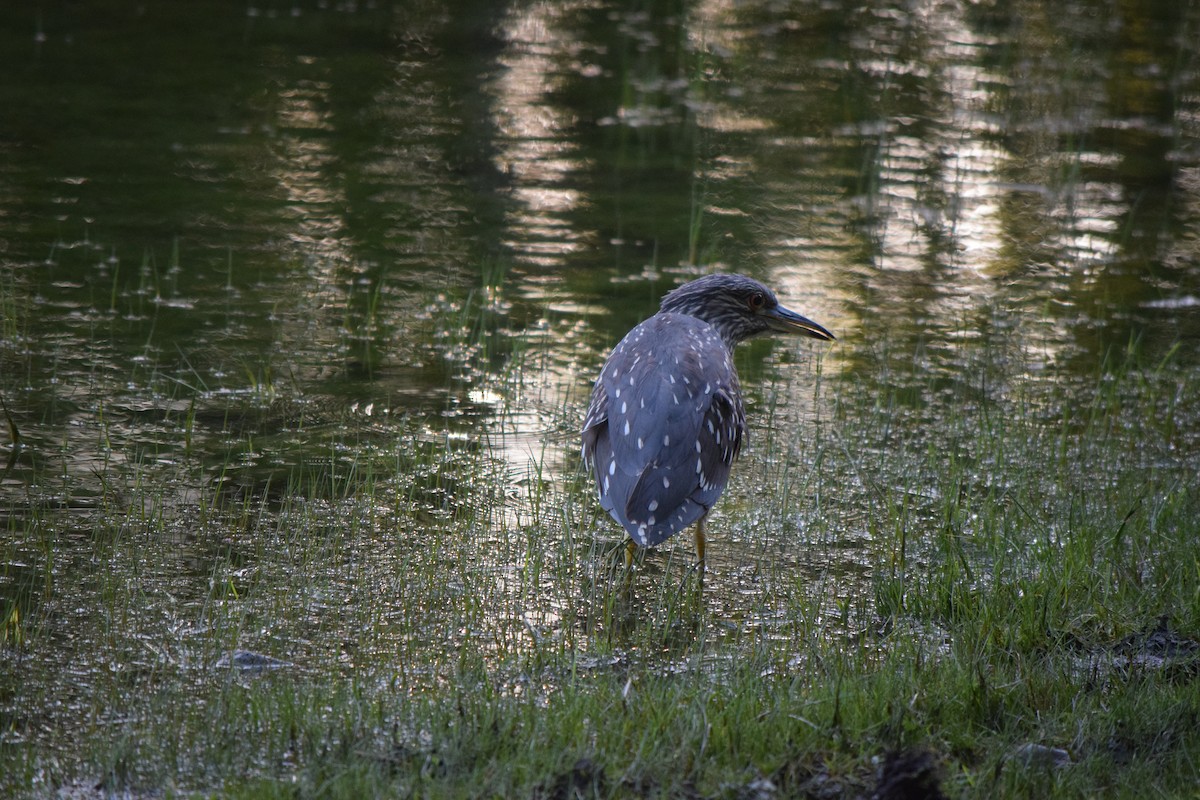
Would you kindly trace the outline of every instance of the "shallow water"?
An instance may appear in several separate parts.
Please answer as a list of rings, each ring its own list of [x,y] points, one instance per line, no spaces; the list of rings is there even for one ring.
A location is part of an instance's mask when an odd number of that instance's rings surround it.
[[[609,347],[685,277],[719,269],[766,279],[786,303],[837,333],[838,343],[754,342],[738,355],[752,426],[749,448],[712,520],[707,634],[715,639],[796,626],[779,610],[802,597],[814,628],[852,635],[872,604],[872,578],[891,551],[879,526],[880,497],[911,495],[915,514],[935,515],[940,498],[918,495],[904,456],[941,448],[979,459],[971,480],[989,485],[988,454],[969,452],[963,419],[1017,406],[1051,432],[1072,423],[1072,393],[1116,369],[1126,351],[1187,376],[1200,366],[1200,55],[1193,41],[1200,14],[1195,3],[962,3],[658,3],[636,11],[600,3],[388,3],[75,4],[8,13],[0,23],[4,115],[0,122],[0,394],[23,443],[0,485],[0,603],[7,622],[0,727],[11,745],[56,739],[73,718],[99,718],[147,672],[201,668],[240,648],[303,668],[401,672],[417,686],[466,648],[511,661],[544,638],[591,651],[593,631],[619,628],[592,591],[618,531],[596,511],[578,461],[578,429],[591,381]],[[1169,433],[1136,422],[1163,409],[1130,407],[1129,454],[1149,465],[1195,475],[1196,403],[1179,397]],[[638,578],[645,613],[669,601],[688,558],[686,544],[649,558]]]

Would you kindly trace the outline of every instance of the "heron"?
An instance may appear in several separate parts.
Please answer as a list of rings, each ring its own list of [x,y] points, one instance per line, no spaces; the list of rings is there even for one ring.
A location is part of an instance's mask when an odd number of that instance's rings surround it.
[[[658,312],[632,329],[611,352],[596,380],[582,430],[582,456],[595,475],[600,504],[629,534],[624,554],[627,568],[631,566],[636,547],[654,547],[695,523],[695,552],[701,576],[705,567],[706,543],[704,525],[707,514],[723,492],[747,434],[744,403],[732,353],[738,343],[763,333],[799,334],[830,342],[836,338],[821,325],[780,305],[773,291],[757,280],[738,274],[712,274],[683,284],[664,295]]]

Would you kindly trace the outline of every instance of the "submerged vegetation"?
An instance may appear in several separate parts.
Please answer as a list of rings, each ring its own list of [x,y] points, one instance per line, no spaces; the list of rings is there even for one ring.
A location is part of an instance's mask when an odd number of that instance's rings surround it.
[[[196,432],[213,413],[186,402],[159,427],[158,451],[112,465],[92,496],[7,504],[0,763],[4,793],[157,796],[861,797],[1135,796],[1152,784],[1165,795],[1194,792],[1200,780],[1200,729],[1199,380],[1171,358],[1146,366],[1134,347],[1073,385],[1026,378],[998,390],[980,389],[995,351],[963,354],[959,371],[897,366],[883,349],[868,353],[888,382],[871,387],[819,363],[782,368],[756,402],[752,446],[712,524],[710,577],[700,597],[686,545],[649,554],[626,589],[609,552],[620,540],[597,509],[572,453],[581,400],[542,409],[537,365],[526,345],[494,379],[508,416],[529,405],[550,427],[522,470],[503,429],[469,436],[422,416],[355,412],[337,421],[274,397],[234,428],[223,413],[227,456],[215,470],[197,455]],[[466,359],[493,359],[484,291],[461,307],[432,312]],[[796,418],[775,400],[804,395],[811,412]],[[110,410],[94,429],[121,424]]]

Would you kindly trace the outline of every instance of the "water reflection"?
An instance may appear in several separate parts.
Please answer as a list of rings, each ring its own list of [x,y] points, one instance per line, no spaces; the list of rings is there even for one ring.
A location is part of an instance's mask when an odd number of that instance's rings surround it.
[[[581,7],[574,4],[538,4],[511,8],[500,26],[505,47],[497,59],[495,76],[490,85],[494,98],[492,112],[496,134],[495,166],[508,180],[511,192],[504,243],[516,260],[541,269],[563,266],[566,257],[588,245],[588,232],[572,230],[572,213],[586,197],[571,178],[582,167],[579,145],[568,136],[573,119],[567,109],[551,101],[554,94],[560,90],[578,48],[566,26]]]

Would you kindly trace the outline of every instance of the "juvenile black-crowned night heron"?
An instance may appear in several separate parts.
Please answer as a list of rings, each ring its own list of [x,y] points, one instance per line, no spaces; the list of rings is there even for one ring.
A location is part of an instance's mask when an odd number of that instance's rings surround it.
[[[596,382],[582,432],[584,458],[595,472],[601,506],[629,532],[625,562],[631,563],[634,546],[654,547],[695,522],[695,552],[702,569],[705,556],[704,518],[727,485],[730,469],[746,434],[744,407],[732,352],[740,341],[767,332],[802,334],[823,340],[835,339],[824,327],[779,305],[774,293],[762,284],[745,276],[714,274],[686,283],[664,296],[659,312],[632,329],[610,354]]]

